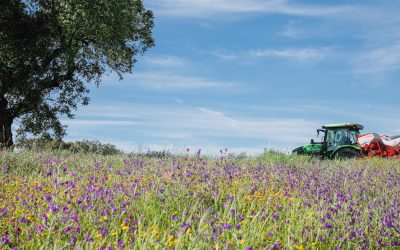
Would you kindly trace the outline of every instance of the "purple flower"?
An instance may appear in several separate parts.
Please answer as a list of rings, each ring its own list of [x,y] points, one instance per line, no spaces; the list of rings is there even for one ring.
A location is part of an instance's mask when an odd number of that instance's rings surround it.
[[[56,205],[52,205],[51,204],[50,209],[52,212],[57,212],[58,210],[57,206]]]
[[[5,245],[11,244],[10,243],[10,239],[7,237],[2,237],[0,242],[4,244]]]
[[[71,239],[70,245],[75,245],[77,240],[77,236],[75,235],[73,235]]]
[[[281,246],[280,242],[276,242],[268,249],[272,250],[273,249],[277,249],[281,247]]]
[[[125,246],[125,245],[121,239],[118,240],[117,248],[124,248]]]
[[[75,214],[69,218],[71,219],[71,220],[75,222],[78,222],[78,218],[77,214]]]
[[[45,221],[48,221],[49,220],[48,216],[44,213],[43,212],[42,216]]]
[[[222,225],[224,229],[231,229],[232,227],[232,225],[228,223],[223,223]]]
[[[191,224],[189,223],[184,222],[181,227],[181,230],[184,232],[186,232],[189,227],[190,229]]]
[[[326,216],[328,219],[332,219],[332,217],[330,213],[328,212],[327,211]]]
[[[89,234],[85,234],[84,237],[85,240],[91,242],[93,241],[93,239]]]
[[[238,223],[235,227],[237,228],[235,229],[240,229],[241,227],[240,223],[239,225]]]
[[[23,223],[30,224],[30,221],[24,217],[22,217],[21,219],[20,217],[20,222]]]

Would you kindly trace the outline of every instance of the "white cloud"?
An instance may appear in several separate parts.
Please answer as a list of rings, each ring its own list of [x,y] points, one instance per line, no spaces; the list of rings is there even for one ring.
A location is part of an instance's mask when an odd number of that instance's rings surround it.
[[[81,115],[85,122],[82,122],[79,127],[73,128],[81,130],[83,135],[87,131],[91,131],[92,124],[86,121],[90,117],[97,116],[91,119],[109,120],[117,120],[122,124],[114,127],[117,129],[122,126],[128,131],[132,134],[137,134],[139,130],[142,137],[149,138],[163,138],[168,140],[173,139],[188,139],[187,143],[190,144],[201,141],[206,145],[210,139],[213,142],[213,138],[260,139],[267,141],[273,141],[280,144],[284,143],[303,142],[308,140],[306,135],[315,129],[319,123],[314,121],[309,121],[301,119],[297,119],[266,117],[236,116],[229,115],[224,112],[214,110],[209,108],[199,107],[168,106],[135,104],[125,105],[119,104],[115,106],[105,106],[89,107],[87,111]],[[127,126],[131,121],[133,126]],[[94,121],[97,125],[101,124]],[[104,126],[109,125],[105,122]]]
[[[167,91],[179,89],[193,89],[191,90],[200,89],[216,88],[233,87],[234,83],[210,80],[210,79],[200,77],[188,76],[159,71],[157,72],[146,72],[136,73],[132,78],[132,83],[136,84],[144,88],[153,89],[161,91]]]
[[[127,121],[121,120],[123,121],[103,120],[93,120],[83,119],[75,120],[77,119],[73,119],[71,120],[65,120],[61,121],[64,123],[65,122],[70,126],[87,126],[92,127],[111,126],[128,126],[139,125],[140,123],[132,121]]]
[[[354,29],[353,25],[350,25],[343,27],[343,20],[337,24],[337,23],[330,21],[322,21],[310,23],[306,21],[294,20],[289,20],[287,24],[284,25],[281,31],[277,32],[277,35],[292,39],[305,39],[314,38],[312,39],[318,38],[329,39],[334,37],[338,37],[354,35]],[[339,29],[335,26],[337,25],[341,28]],[[336,32],[332,32],[333,29]]]
[[[327,56],[326,49],[325,49],[304,48],[306,49],[293,49],[273,50],[269,49],[263,50],[252,50],[248,52],[249,57],[250,56],[257,57],[270,57],[281,58],[292,59],[302,61],[316,60],[318,61],[323,59]]]
[[[256,58],[273,58],[290,60],[300,62],[313,62],[320,61],[325,59],[332,54],[332,49],[328,48],[288,48],[284,49],[255,49],[240,53],[236,53],[223,51],[211,51],[210,54],[220,59],[225,60],[237,60],[244,61],[253,60]]]
[[[179,104],[184,104],[185,103],[184,100],[183,100],[179,98],[174,97],[173,99],[172,97],[172,100]]]
[[[341,6],[313,5],[305,5],[295,4],[288,0],[149,0],[147,3],[149,7],[153,9],[158,13],[163,15],[189,17],[202,17],[202,18],[215,15],[226,14],[253,13],[275,13],[292,15],[316,17],[323,16],[330,16],[349,13],[355,9],[355,7],[343,5]]]
[[[181,67],[186,65],[188,63],[183,58],[172,56],[158,56],[156,57],[146,57],[145,60],[146,63],[157,67],[167,67],[165,68],[174,67]]]
[[[240,58],[241,56],[237,54],[233,53],[231,53],[224,51],[211,51],[210,54],[220,59],[227,60],[235,60]]]
[[[239,88],[239,84],[234,82],[219,81],[202,77],[186,75],[171,71],[157,70],[159,71],[147,71],[137,72],[133,74],[125,76],[124,80],[124,84],[132,84],[141,88],[159,91],[171,92],[175,91],[184,90],[215,89],[235,89]],[[118,77],[114,75],[108,76],[103,78],[104,84],[110,84],[118,81]]]
[[[285,37],[292,38],[298,38],[302,37],[303,33],[304,33],[302,29],[300,28],[298,24],[297,24],[292,21],[285,26],[281,32],[279,32],[279,35],[281,35]]]
[[[389,71],[394,70],[400,68],[400,43],[388,46],[387,46],[362,53],[356,57],[353,61],[353,72],[355,73],[364,74],[377,73]]]

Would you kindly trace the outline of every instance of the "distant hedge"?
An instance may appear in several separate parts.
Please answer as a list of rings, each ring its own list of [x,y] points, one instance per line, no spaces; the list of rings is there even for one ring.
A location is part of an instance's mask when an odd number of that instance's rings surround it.
[[[105,155],[110,155],[123,154],[123,152],[114,145],[109,143],[102,143],[97,140],[86,140],[71,142],[66,142],[61,140],[45,137],[38,138],[29,138],[19,139],[16,144],[16,148],[24,150],[24,149],[29,150],[38,151],[49,150],[53,151],[56,150],[69,151],[73,153],[93,153]]]

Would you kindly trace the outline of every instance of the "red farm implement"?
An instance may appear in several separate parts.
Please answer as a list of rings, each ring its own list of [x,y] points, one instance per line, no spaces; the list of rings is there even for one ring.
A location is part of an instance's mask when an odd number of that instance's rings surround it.
[[[360,152],[361,156],[374,157],[400,157],[400,136],[392,136],[394,137],[386,136],[381,136],[375,133],[370,133],[359,136],[357,140],[360,148]]]
[[[360,132],[363,128],[362,124],[352,123],[339,123],[337,124],[326,124],[322,126],[322,129],[317,129],[317,138],[322,132],[323,136],[320,137],[320,141],[311,140],[310,144],[295,148],[292,152],[296,154],[304,154],[318,156],[322,158],[333,159],[338,159],[360,157],[396,157],[400,158],[400,136],[382,136],[375,133],[368,133],[360,136]]]

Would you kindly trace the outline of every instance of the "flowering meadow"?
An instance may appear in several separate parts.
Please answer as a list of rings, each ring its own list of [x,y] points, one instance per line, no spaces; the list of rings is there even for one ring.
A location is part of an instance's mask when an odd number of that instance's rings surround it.
[[[14,153],[5,151],[0,153],[0,249],[375,249],[379,248],[400,249],[400,161],[393,159],[363,159],[344,161],[324,161],[304,157],[270,153],[255,157],[231,158],[222,153],[220,157],[204,157],[198,154],[158,158],[139,156],[108,156],[46,152],[39,153],[29,152]]]

